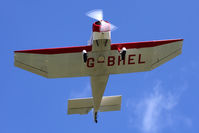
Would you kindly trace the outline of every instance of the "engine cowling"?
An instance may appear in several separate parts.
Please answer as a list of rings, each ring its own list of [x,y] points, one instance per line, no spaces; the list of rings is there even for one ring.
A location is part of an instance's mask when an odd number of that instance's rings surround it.
[[[100,20],[102,21],[97,21],[94,23],[93,24],[93,32],[106,32],[111,31],[111,26],[109,22],[108,21]]]

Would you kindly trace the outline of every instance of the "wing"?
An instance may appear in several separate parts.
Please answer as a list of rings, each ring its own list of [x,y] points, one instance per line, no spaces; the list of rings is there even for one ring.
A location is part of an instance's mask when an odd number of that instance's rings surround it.
[[[108,70],[110,74],[127,73],[135,72],[148,71],[153,69],[170,60],[180,54],[181,54],[182,46],[183,39],[174,39],[176,40],[171,40],[151,41],[142,42],[128,43],[112,44],[111,47],[111,53],[113,58],[114,56],[114,63],[113,60],[109,56],[108,59],[109,57],[107,64],[111,66],[112,65],[112,67],[108,67],[109,70]],[[125,60],[121,60],[121,57],[118,51],[118,49],[122,49],[124,47],[127,49],[126,52]]]
[[[88,76],[88,74],[86,71],[85,66],[82,60],[83,60],[82,55],[82,51],[85,50],[88,52],[92,51],[91,50],[91,46],[81,46],[77,47],[73,47],[55,48],[43,49],[27,50],[15,51],[15,66],[45,77],[50,78],[71,77]]]

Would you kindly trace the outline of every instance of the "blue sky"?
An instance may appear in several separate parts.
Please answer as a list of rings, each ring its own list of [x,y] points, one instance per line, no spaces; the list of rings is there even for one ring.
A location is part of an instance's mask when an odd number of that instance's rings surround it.
[[[9,0],[0,2],[0,30],[1,58],[0,119],[0,133],[34,133],[77,132],[125,132],[148,133],[172,133],[176,132],[185,133],[195,133],[199,131],[198,122],[199,124],[199,105],[198,107],[199,96],[198,84],[199,78],[198,74],[199,70],[198,42],[199,20],[198,16],[199,10],[197,0],[168,0],[164,1],[156,0],[139,0],[107,1],[103,0],[99,1],[88,0],[80,1],[75,0],[71,1],[63,0],[36,0],[32,1],[22,0]],[[122,107],[121,111],[99,113],[99,124],[94,124],[92,113],[85,115],[66,115],[67,109],[67,99],[72,98],[91,96],[90,82],[89,77],[52,79],[47,79],[15,67],[13,50],[55,47],[86,45],[90,37],[93,20],[84,15],[85,13],[94,9],[103,9],[106,20],[111,22],[119,28],[112,33],[112,43],[168,39],[183,38],[184,39],[183,51],[181,55],[152,71],[145,72],[115,75],[110,76],[105,93],[106,96],[115,95],[122,95]]]

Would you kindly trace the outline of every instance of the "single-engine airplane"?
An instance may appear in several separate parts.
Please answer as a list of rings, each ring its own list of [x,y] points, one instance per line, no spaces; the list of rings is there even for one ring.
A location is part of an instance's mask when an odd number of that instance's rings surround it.
[[[180,54],[181,54],[182,46],[183,39],[164,40],[152,41],[137,42],[121,43],[111,44],[111,30],[117,28],[108,22],[103,20],[102,10],[95,10],[87,14],[88,16],[97,20],[97,21],[93,23],[92,32],[93,30],[90,45],[86,46],[67,47],[57,48],[38,49],[14,51],[15,55],[15,66],[48,78],[78,77],[83,76],[90,76],[91,85],[92,89],[92,98],[88,98],[74,99],[68,100],[68,114],[87,114],[93,108],[94,120],[97,124],[97,113],[107,111],[115,111],[120,110],[121,106],[121,96],[103,96],[110,73],[111,74],[129,73],[146,71],[150,71]]]

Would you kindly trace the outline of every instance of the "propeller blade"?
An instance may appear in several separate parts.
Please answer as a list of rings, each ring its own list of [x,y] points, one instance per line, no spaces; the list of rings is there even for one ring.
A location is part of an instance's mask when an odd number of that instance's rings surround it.
[[[87,16],[97,20],[100,21],[101,25],[101,27],[100,31],[104,32],[109,30],[113,31],[117,29],[118,28],[114,25],[110,23],[107,23],[107,22],[103,20],[103,11],[100,9],[95,9],[97,10],[88,11],[90,12],[86,13]]]
[[[103,20],[103,11],[100,9],[95,9],[97,10],[93,10],[87,13],[86,15],[90,17],[99,21]]]
[[[111,31],[113,31],[117,29],[119,28],[115,26],[116,25],[110,24],[111,28]]]
[[[110,23],[106,23],[108,22],[102,20],[101,23],[101,27],[100,31],[104,32],[108,30],[108,29],[112,31],[116,30],[118,28],[116,26]]]
[[[108,23],[102,20],[101,22],[100,20],[101,24],[100,31],[103,32],[110,30],[110,23]]]

